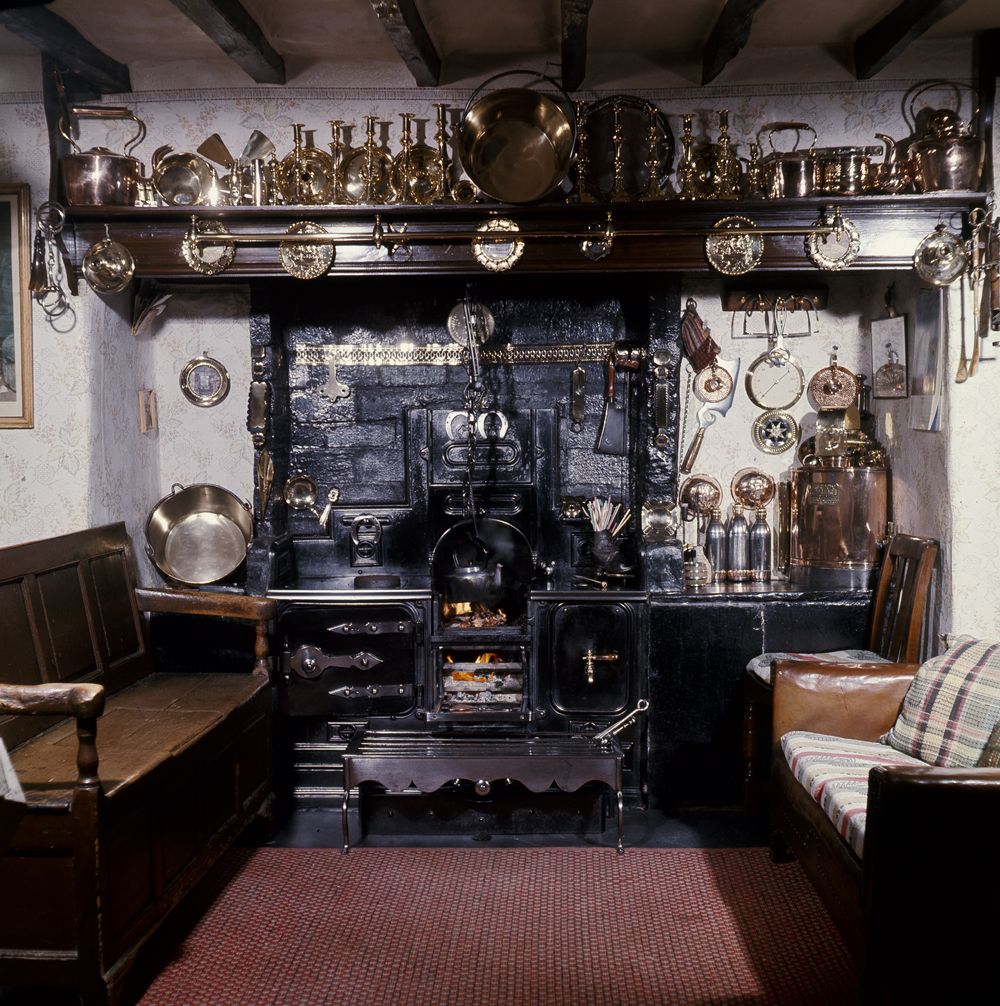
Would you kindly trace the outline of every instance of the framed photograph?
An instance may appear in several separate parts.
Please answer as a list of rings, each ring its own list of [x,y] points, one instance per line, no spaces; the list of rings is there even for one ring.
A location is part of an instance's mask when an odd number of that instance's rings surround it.
[[[141,433],[152,432],[156,431],[158,427],[158,418],[156,390],[143,388],[138,390],[138,403],[139,429]]]
[[[908,393],[905,316],[898,316],[871,321],[872,352],[873,398],[906,398]]]
[[[31,303],[29,288],[29,212],[30,194],[28,185],[0,186],[0,428],[31,428],[33,423]]]
[[[230,389],[230,377],[225,367],[217,360],[204,355],[189,361],[184,367],[180,376],[180,385],[183,393],[190,403],[200,407],[210,407],[218,404],[226,398]]]

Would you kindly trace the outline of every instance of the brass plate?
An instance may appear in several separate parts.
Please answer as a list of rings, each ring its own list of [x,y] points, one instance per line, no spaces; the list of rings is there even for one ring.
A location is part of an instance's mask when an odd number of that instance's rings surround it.
[[[798,424],[790,414],[777,410],[770,410],[757,417],[752,426],[752,433],[755,444],[762,451],[769,454],[779,454],[789,449],[797,442],[799,434]]]
[[[756,509],[766,506],[775,495],[775,480],[768,474],[755,468],[749,467],[737,472],[731,483],[731,493],[734,500],[749,509]]]
[[[808,387],[809,394],[814,404],[820,408],[846,408],[856,402],[859,390],[859,379],[850,371],[839,365],[831,365],[820,370],[810,379]]]
[[[384,149],[375,146],[370,151],[366,145],[346,151],[340,170],[341,188],[348,203],[356,204],[368,202],[376,204],[391,203],[398,196],[394,183],[394,166],[393,157]]]
[[[755,228],[754,222],[748,218],[737,215],[723,217],[714,224],[712,228],[722,233],[708,235],[705,240],[706,257],[713,268],[725,275],[741,275],[751,271],[762,261],[764,245],[762,236],[740,233],[742,228]]]
[[[478,226],[478,231],[490,234],[502,233],[511,235],[511,241],[496,241],[474,238],[472,242],[472,252],[477,262],[489,271],[502,272],[511,269],[524,253],[524,242],[514,236],[520,233],[518,226],[509,218],[495,217]]]
[[[839,235],[812,233],[806,237],[806,249],[810,259],[818,268],[831,271],[839,271],[847,268],[857,259],[861,245],[859,232],[855,224],[842,215],[841,220],[842,228]]]
[[[710,403],[717,403],[725,400],[730,394],[733,388],[733,379],[727,370],[714,362],[701,370],[694,376],[692,390],[696,397],[703,402]]]
[[[437,151],[424,144],[414,144],[406,156],[401,152],[394,157],[392,177],[394,190],[399,200],[424,205],[443,199],[445,191],[444,178],[440,157]]]
[[[292,276],[302,279],[313,279],[325,274],[334,260],[335,250],[333,242],[319,242],[315,244],[281,241],[279,245],[279,255],[283,268]],[[320,225],[311,221],[299,221],[291,224],[286,233],[291,235],[306,234],[326,235],[329,233]]]
[[[229,267],[235,259],[235,243],[226,239],[231,234],[221,220],[211,219],[196,220],[182,240],[181,248],[183,256],[190,268],[204,275],[217,275]],[[198,242],[193,239],[199,235],[216,235],[220,240],[209,242]]]
[[[120,292],[126,288],[134,275],[135,263],[133,256],[125,246],[107,236],[91,246],[83,258],[82,269],[85,278],[93,290],[99,294],[108,294]]]
[[[968,252],[966,244],[959,235],[947,229],[946,225],[940,223],[934,230],[920,241],[913,255],[914,269],[922,280],[936,286],[946,286],[958,279],[968,264]]]

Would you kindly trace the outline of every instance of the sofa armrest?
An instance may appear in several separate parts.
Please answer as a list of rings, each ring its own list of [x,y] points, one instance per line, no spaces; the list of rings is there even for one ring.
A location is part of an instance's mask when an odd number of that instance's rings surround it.
[[[773,665],[772,678],[774,688],[772,737],[775,744],[789,730],[804,730],[862,740],[875,740],[891,727],[897,716],[903,698],[919,665],[888,663],[831,663],[776,660]]]
[[[256,622],[255,651],[255,671],[269,675],[269,650],[267,624],[277,613],[277,604],[273,599],[255,596],[161,588],[136,588],[136,597],[140,610],[147,612],[204,615]]]
[[[32,685],[0,684],[0,714],[52,715],[73,716],[77,722],[78,749],[77,754],[78,786],[97,786],[98,754],[96,744],[97,718],[104,712],[105,690],[103,685],[91,683],[64,684],[43,683]]]

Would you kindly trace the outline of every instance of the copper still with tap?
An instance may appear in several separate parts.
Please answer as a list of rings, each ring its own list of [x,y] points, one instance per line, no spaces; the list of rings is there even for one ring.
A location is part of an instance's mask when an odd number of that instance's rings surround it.
[[[805,443],[801,466],[791,471],[789,537],[789,581],[794,584],[816,588],[865,589],[870,585],[886,535],[888,518],[889,480],[885,450],[860,428],[859,412],[854,406],[844,409],[821,409],[818,414],[816,437]]]

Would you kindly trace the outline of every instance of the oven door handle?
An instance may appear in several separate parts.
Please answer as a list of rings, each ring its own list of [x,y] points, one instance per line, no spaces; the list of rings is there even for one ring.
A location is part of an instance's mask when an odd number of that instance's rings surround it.
[[[346,622],[327,627],[329,632],[345,635],[370,635],[413,634],[415,630],[415,624],[412,620],[400,619],[401,620],[389,621]]]
[[[413,697],[415,687],[411,684],[402,684],[390,683],[388,684],[353,685],[347,685],[328,690],[328,694],[334,697],[348,699],[403,697]]]
[[[289,667],[298,675],[307,678],[315,678],[328,668],[369,670],[383,663],[382,658],[364,650],[352,655],[329,655],[318,649],[304,646],[297,649],[289,658]]]

